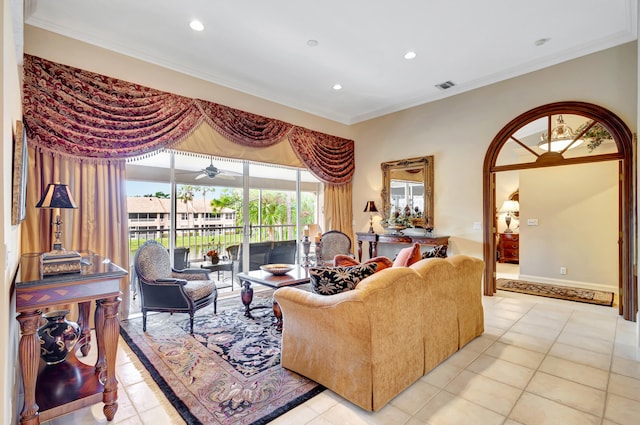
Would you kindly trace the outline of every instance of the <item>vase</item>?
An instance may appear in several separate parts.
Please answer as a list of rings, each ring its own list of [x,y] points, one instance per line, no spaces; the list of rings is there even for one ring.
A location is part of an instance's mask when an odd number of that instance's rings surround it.
[[[47,322],[38,329],[38,333],[40,341],[40,346],[41,358],[48,364],[55,364],[63,362],[67,357],[68,353],[73,349],[80,335],[80,329],[77,324],[66,320],[66,316],[70,310],[57,310],[48,312],[43,315]]]
[[[219,261],[219,256],[210,256],[212,257],[208,257],[210,258],[210,262],[213,264],[217,264]]]

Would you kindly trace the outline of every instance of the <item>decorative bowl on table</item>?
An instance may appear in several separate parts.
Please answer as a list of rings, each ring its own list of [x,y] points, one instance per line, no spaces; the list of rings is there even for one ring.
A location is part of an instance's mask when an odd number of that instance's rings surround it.
[[[260,266],[260,269],[271,274],[276,275],[283,275],[294,269],[295,265],[289,264],[267,264]]]

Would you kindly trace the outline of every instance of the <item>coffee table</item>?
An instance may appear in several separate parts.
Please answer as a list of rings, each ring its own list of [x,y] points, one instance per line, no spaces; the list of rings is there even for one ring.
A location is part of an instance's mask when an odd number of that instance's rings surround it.
[[[251,307],[251,303],[253,299],[253,290],[250,286],[254,283],[276,289],[287,286],[296,286],[308,283],[310,282],[308,267],[304,267],[300,265],[295,265],[294,269],[283,275],[276,275],[260,270],[238,273],[238,278],[242,287],[241,292],[241,296],[242,302],[245,307],[245,311],[244,315],[252,319],[251,310],[259,308],[263,308],[266,306],[257,306]],[[274,300],[273,309],[277,321],[276,327],[281,331],[282,325],[282,317],[279,306]]]

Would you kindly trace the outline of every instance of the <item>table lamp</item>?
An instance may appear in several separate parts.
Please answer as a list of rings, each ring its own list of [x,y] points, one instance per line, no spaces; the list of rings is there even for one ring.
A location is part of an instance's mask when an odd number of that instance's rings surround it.
[[[504,233],[514,233],[510,228],[511,219],[511,215],[519,211],[519,205],[518,201],[508,200],[503,202],[499,212],[506,213],[505,218],[506,228]]]
[[[55,239],[52,247],[52,251],[42,254],[40,258],[42,276],[57,274],[81,272],[80,264],[81,256],[78,252],[65,250],[60,239],[62,222],[60,216],[60,209],[74,209],[79,208],[71,195],[68,185],[57,182],[48,185],[40,201],[36,204],[36,208],[54,209],[55,220],[51,225],[55,224]]]
[[[373,213],[378,211],[375,205],[375,201],[368,201],[365,207],[364,212],[369,212],[370,214],[370,226],[368,232],[370,233],[374,233],[374,230],[372,225],[373,219]]]

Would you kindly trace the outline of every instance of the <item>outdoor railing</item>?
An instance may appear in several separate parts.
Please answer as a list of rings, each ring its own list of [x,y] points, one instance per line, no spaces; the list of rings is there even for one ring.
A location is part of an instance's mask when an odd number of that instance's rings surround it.
[[[233,245],[243,244],[243,226],[209,226],[205,227],[175,228],[176,241],[175,246],[189,248],[189,261],[202,261],[209,250],[216,249],[221,257],[228,255],[227,248]],[[293,240],[297,238],[296,225],[250,225],[250,242]],[[156,240],[168,248],[171,229],[147,229],[141,230],[129,229],[129,244],[131,264],[139,246],[148,240]]]

